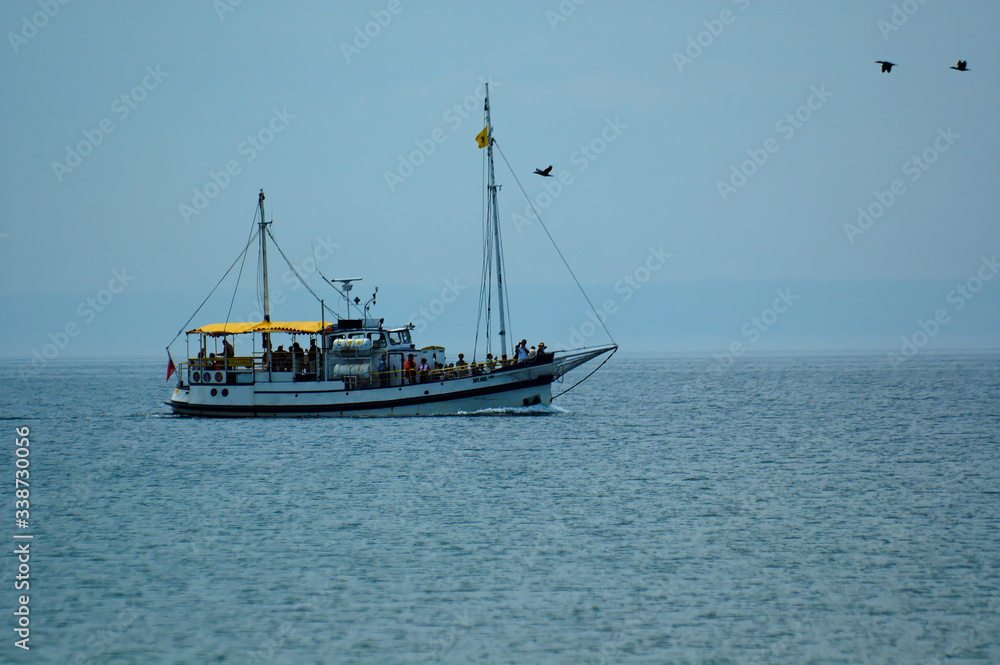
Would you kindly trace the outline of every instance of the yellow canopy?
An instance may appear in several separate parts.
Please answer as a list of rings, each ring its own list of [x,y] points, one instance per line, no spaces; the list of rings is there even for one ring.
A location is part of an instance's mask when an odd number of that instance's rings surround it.
[[[323,323],[319,321],[280,322],[273,321],[269,322],[232,322],[224,324],[210,324],[188,331],[188,335],[198,333],[215,335],[234,334],[261,332],[317,333],[323,329]]]

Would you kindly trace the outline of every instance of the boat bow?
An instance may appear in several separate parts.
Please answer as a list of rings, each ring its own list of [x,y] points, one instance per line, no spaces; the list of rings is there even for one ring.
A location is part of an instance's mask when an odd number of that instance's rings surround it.
[[[558,378],[575,368],[606,353],[614,353],[619,348],[616,344],[565,351],[556,351],[552,362],[553,366],[553,374],[554,378]]]

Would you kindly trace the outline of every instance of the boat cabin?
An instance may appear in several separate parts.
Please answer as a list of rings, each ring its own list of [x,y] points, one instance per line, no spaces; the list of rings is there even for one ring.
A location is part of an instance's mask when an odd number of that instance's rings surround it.
[[[188,331],[188,361],[179,368],[188,385],[209,384],[245,385],[259,382],[342,381],[344,389],[384,387],[404,385],[417,380],[404,374],[406,360],[412,354],[418,365],[425,358],[436,379],[445,379],[446,349],[440,346],[415,348],[409,327],[384,328],[382,320],[340,319],[336,323],[314,322],[272,322],[211,324]],[[427,382],[429,374],[420,378]]]

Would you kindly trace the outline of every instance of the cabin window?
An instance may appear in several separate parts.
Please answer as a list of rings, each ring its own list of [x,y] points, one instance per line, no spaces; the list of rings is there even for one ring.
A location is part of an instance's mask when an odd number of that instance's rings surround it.
[[[410,344],[411,342],[411,338],[409,330],[403,330],[401,334],[402,335],[402,339],[404,344]]]
[[[387,344],[384,334],[380,333],[368,333],[367,335],[369,339],[371,339],[373,343],[373,347],[377,349],[381,348],[385,348]]]
[[[388,335],[389,342],[394,345],[398,345],[403,343],[403,339],[402,335],[405,332],[407,336],[407,341],[409,341],[408,331],[391,331]]]

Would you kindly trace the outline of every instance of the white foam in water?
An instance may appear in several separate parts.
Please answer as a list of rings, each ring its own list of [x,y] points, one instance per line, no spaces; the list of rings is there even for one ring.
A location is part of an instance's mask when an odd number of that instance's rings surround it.
[[[532,406],[518,407],[488,408],[470,412],[461,411],[454,415],[463,416],[490,416],[513,415],[529,416],[544,415],[554,415],[570,413],[567,409],[555,405],[547,405],[537,404]]]

